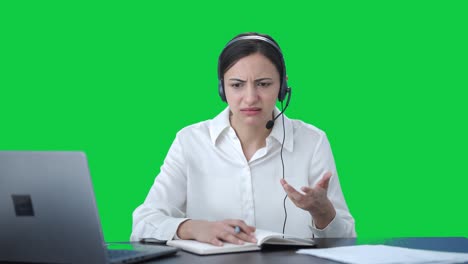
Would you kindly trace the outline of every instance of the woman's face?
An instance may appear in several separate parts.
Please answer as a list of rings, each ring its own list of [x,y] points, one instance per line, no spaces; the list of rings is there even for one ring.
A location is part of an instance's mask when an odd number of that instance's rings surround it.
[[[224,74],[224,85],[227,102],[232,113],[231,120],[231,125],[235,126],[240,125],[245,126],[263,127],[264,130],[267,122],[272,119],[272,115],[278,95],[280,87],[280,76],[274,64],[266,57],[259,53],[256,53],[240,59]]]

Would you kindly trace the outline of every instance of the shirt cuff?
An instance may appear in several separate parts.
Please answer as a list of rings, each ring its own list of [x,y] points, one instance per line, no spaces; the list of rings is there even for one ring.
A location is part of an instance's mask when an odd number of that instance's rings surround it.
[[[153,232],[151,232],[150,237],[153,237],[159,240],[173,240],[177,232],[177,230],[180,224],[185,221],[190,219],[186,218],[170,218],[172,219],[168,219],[163,222],[158,226],[153,226],[154,228]]]
[[[312,225],[308,227],[310,227],[312,232],[314,236],[314,238],[335,237],[341,237],[340,235],[342,232],[342,226],[340,222],[338,214],[336,214],[332,221],[324,228],[322,229],[318,229],[315,225],[313,218],[312,219]]]
[[[180,240],[182,239],[178,237],[177,234],[178,227],[183,223],[188,220],[190,220],[189,218],[186,218],[182,219],[181,223],[180,221],[176,229],[176,232],[175,232],[173,237],[172,240]]]

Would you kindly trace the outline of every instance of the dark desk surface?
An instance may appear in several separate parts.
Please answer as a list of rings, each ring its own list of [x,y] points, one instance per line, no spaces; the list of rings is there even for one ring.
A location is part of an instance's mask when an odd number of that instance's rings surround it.
[[[228,264],[247,264],[251,263],[260,264],[267,264],[286,263],[290,264],[301,263],[316,263],[320,264],[329,263],[338,263],[336,262],[322,259],[308,255],[296,254],[296,248],[273,246],[275,247],[266,247],[261,250],[263,251],[203,256],[200,256],[186,252],[180,251],[174,256],[156,260],[148,263],[152,263],[167,264],[171,263],[176,264],[186,263],[203,264],[219,263]],[[341,246],[367,244],[381,244],[418,249],[423,249],[444,251],[468,253],[468,238],[460,237],[453,237],[443,238],[440,237],[436,238],[402,238],[363,240],[361,239],[339,238],[328,238],[316,239],[318,248],[325,248]]]

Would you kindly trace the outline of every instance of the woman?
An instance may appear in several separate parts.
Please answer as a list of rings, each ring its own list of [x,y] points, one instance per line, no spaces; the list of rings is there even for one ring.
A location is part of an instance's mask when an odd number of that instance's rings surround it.
[[[188,126],[179,132],[144,203],[134,211],[131,241],[150,237],[162,240],[179,239],[192,239],[221,246],[225,242],[239,244],[256,241],[254,234],[256,228],[279,232],[300,237],[356,237],[353,218],[350,214],[341,190],[332,153],[325,133],[314,126],[283,116],[277,119],[281,112],[275,107],[276,100],[283,102],[289,92],[287,107],[291,92],[287,86],[285,64],[280,48],[270,36],[254,33],[240,34],[229,42],[220,55],[218,64],[219,92],[222,99],[227,102],[228,107],[213,119]]]

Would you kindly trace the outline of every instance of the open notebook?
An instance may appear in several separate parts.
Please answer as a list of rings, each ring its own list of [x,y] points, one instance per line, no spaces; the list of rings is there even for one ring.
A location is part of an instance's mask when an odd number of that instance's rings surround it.
[[[273,245],[287,245],[296,246],[311,247],[315,245],[314,241],[309,239],[305,239],[288,236],[283,236],[283,234],[259,229],[257,229],[255,233],[257,239],[257,243],[246,243],[241,245],[226,243],[221,247],[193,240],[171,240],[167,242],[167,245],[179,248],[183,250],[201,255],[205,255],[226,253],[250,251],[255,251],[260,250],[262,245],[266,244]]]

